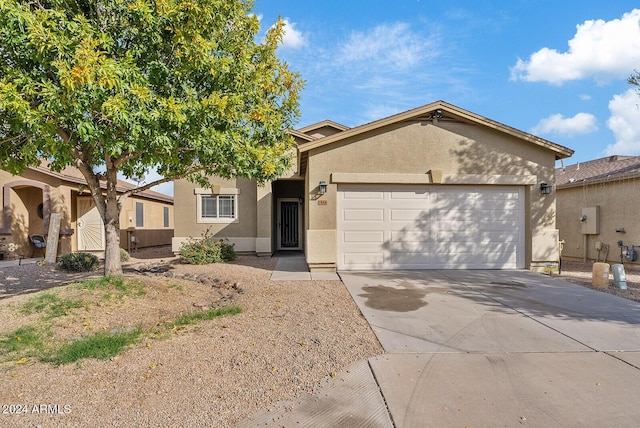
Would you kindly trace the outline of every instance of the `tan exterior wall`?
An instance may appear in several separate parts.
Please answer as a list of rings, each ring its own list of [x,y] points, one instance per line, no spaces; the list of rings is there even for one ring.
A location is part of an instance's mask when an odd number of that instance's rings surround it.
[[[172,248],[174,252],[178,252],[182,244],[191,238],[200,239],[207,230],[210,235],[220,239],[225,239],[234,244],[236,252],[254,252],[260,255],[271,255],[274,248],[273,224],[274,220],[274,205],[271,181],[258,186],[256,181],[242,178],[228,179],[217,177],[211,177],[209,181],[211,189],[204,189],[199,185],[190,182],[186,180],[175,180],[174,185],[174,202],[176,219],[174,237],[172,241]],[[198,215],[198,194],[211,192],[217,194],[234,191],[237,196],[237,220],[230,223],[213,223],[199,222]],[[284,179],[297,179],[297,163],[296,150],[291,150],[291,167],[280,177]]]
[[[6,243],[13,242],[18,245],[18,249],[10,256],[15,257],[22,255],[27,258],[40,255],[27,238],[32,235],[47,235],[46,226],[38,211],[38,205],[44,202],[44,192],[48,194],[51,214],[57,213],[61,215],[61,233],[58,243],[58,255],[78,251],[76,229],[78,184],[65,182],[57,178],[37,171],[27,170],[20,176],[14,176],[0,169],[0,188],[10,188],[8,192],[11,224],[4,225],[4,194],[2,204],[3,212],[0,216],[0,228]],[[127,234],[125,230],[130,226],[128,212],[133,209],[135,227],[135,200],[142,201],[145,207],[145,226],[136,232],[139,242],[138,247],[170,244],[173,235],[174,217],[173,204],[147,199],[131,197],[126,200],[120,217],[121,227],[121,247],[127,248]],[[169,208],[169,228],[164,228],[164,207]]]
[[[211,177],[210,183],[214,188],[213,193],[224,191],[219,189],[235,189],[237,200],[237,219],[230,223],[210,223],[198,222],[198,192],[203,192],[200,186],[184,180],[178,180],[174,182],[175,214],[177,219],[172,247],[176,253],[183,242],[190,238],[200,238],[208,230],[210,236],[218,237],[222,239],[227,239],[236,245],[236,250],[240,252],[251,251],[256,251],[257,223],[257,207],[258,193],[255,181],[240,178],[227,180],[215,177]],[[263,189],[259,195],[261,199],[267,197]]]
[[[141,248],[171,244],[174,232],[174,211],[173,206],[162,202],[134,197],[128,197],[122,207],[120,216],[121,238],[121,247],[130,251]],[[136,203],[143,203],[143,211],[144,219],[142,228],[136,225]],[[166,228],[164,222],[165,208],[168,208],[169,223]],[[131,241],[132,236],[135,237],[135,243]]]
[[[596,260],[598,252],[594,246],[597,241],[609,246],[607,259],[608,263],[620,263],[620,249],[616,243],[621,239],[625,245],[640,245],[640,199],[635,195],[640,195],[640,178],[620,180],[613,180],[603,183],[562,188],[557,190],[557,203],[558,207],[557,220],[560,238],[565,241],[562,257],[583,260]],[[599,225],[599,234],[583,235],[581,222],[582,208],[600,206]],[[605,256],[604,251],[599,253],[601,262]],[[615,231],[624,229],[625,233]],[[587,238],[585,247],[585,235]],[[625,259],[624,264],[629,262]]]
[[[555,231],[555,195],[540,195],[539,182],[554,183],[555,153],[483,127],[443,121],[435,125],[428,122],[400,123],[383,129],[379,132],[364,134],[326,147],[320,147],[310,151],[308,160],[307,203],[307,261],[311,267],[325,268],[335,265],[337,252],[336,232],[337,226],[337,183],[331,182],[332,173],[420,174],[425,175],[433,170],[454,181],[455,177],[471,175],[480,182],[496,180],[501,176],[533,176],[534,184],[525,188],[526,224],[526,240],[533,243],[526,251],[527,267],[538,268],[548,261],[557,260],[557,242],[552,242]],[[329,183],[328,193],[322,195],[318,194],[320,180]],[[319,205],[318,200],[325,200],[327,205]],[[538,259],[532,260],[534,253]]]

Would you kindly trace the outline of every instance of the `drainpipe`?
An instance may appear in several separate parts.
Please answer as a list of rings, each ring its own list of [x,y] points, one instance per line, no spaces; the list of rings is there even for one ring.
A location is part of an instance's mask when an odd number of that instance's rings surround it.
[[[583,234],[583,263],[585,263],[587,262],[587,258],[588,246],[587,248],[588,242],[588,236],[587,234]]]

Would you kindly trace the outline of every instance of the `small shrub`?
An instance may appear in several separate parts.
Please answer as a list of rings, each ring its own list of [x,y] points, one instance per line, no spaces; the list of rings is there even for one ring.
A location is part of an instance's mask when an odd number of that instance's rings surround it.
[[[94,270],[98,268],[99,264],[98,258],[94,255],[89,253],[84,253],[72,253],[59,257],[58,265],[61,269],[72,272],[85,272]]]
[[[121,248],[120,249],[120,258],[121,262],[125,262],[129,260],[130,259],[130,255],[129,254],[125,249]]]
[[[221,254],[222,258],[224,261],[228,261],[235,260],[236,256],[234,245],[227,242],[221,241]]]
[[[222,240],[216,240],[209,235],[209,228],[203,234],[202,239],[189,238],[187,242],[183,243],[179,252],[182,262],[188,264],[196,264],[198,265],[214,263],[219,263],[235,259],[236,255],[234,245],[227,243]]]

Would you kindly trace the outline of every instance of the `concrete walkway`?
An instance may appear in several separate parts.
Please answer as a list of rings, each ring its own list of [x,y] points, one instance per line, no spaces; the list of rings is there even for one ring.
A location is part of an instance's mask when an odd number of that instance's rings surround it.
[[[305,258],[303,254],[299,252],[281,252],[275,255],[278,259],[276,267],[271,276],[271,280],[282,281],[319,280],[340,280],[339,276],[334,272],[310,272]]]
[[[404,271],[400,272],[341,273],[342,280],[371,326],[387,353],[352,365],[325,383],[316,396],[293,403],[282,403],[274,408],[260,412],[243,422],[240,426],[387,427],[493,427],[497,426],[564,427],[636,427],[640,418],[640,304],[543,275],[522,271]]]

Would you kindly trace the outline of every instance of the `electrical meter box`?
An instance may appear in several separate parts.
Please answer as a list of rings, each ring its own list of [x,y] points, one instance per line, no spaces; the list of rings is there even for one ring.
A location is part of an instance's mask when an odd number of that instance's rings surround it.
[[[582,208],[582,215],[580,219],[582,228],[582,234],[592,235],[596,235],[600,233],[599,230],[600,220],[599,222],[600,212],[600,206],[594,206],[592,207],[586,207]]]

